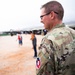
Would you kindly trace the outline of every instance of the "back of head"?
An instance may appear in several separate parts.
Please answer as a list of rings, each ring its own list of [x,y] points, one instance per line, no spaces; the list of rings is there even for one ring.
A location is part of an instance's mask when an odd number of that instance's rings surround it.
[[[45,8],[45,12],[48,13],[52,11],[53,11],[57,14],[57,18],[60,20],[62,20],[64,15],[64,10],[62,6],[59,2],[55,1],[51,1],[47,3],[41,6],[43,7],[40,8]]]

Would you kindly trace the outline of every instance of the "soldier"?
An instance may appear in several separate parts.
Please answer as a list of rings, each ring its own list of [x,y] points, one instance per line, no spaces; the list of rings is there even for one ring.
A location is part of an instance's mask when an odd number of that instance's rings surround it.
[[[74,62],[73,66],[74,65],[72,69],[73,70],[72,72],[74,72],[73,74],[69,72],[71,72],[71,69],[71,67],[69,70],[69,65],[65,67],[63,65],[65,62],[66,57],[71,54],[69,53],[72,52],[75,47],[74,48],[75,44],[75,31],[72,29],[68,27],[66,27],[64,23],[62,23],[63,18],[64,14],[64,10],[62,6],[59,2],[55,1],[51,1],[45,4],[41,7],[41,14],[40,19],[41,17],[41,22],[43,23],[45,28],[48,32],[44,37],[41,42],[39,49],[38,58],[37,56],[36,63],[36,74],[39,75],[75,75],[75,64]]]

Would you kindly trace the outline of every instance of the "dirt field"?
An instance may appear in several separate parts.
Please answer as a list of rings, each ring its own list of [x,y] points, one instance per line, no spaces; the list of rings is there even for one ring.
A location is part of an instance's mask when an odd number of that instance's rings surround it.
[[[23,44],[24,45],[20,46],[18,44],[17,36],[11,36],[13,37],[9,36],[6,36],[0,37],[0,75],[36,75],[36,65],[35,67],[36,61],[35,63],[36,59],[34,57],[33,59],[34,52],[32,48],[32,43],[30,39],[30,35],[22,35],[23,37]],[[36,34],[37,40],[37,47],[38,47],[40,43],[42,38],[43,38],[43,36],[37,35]]]

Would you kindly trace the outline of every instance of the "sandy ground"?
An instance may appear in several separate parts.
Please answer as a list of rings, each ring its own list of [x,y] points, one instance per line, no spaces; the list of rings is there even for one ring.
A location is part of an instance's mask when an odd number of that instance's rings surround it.
[[[35,67],[36,63],[36,59],[34,57],[33,59],[34,52],[32,48],[32,43],[30,39],[31,36],[27,34],[28,35],[23,34],[22,37],[23,35],[23,44],[24,45],[20,46],[18,44],[17,36],[11,36],[13,37],[9,36],[2,36],[4,37],[0,36],[0,75],[36,75],[36,65]],[[40,35],[36,35],[37,39],[37,49],[40,44],[41,40],[41,39],[44,37]]]

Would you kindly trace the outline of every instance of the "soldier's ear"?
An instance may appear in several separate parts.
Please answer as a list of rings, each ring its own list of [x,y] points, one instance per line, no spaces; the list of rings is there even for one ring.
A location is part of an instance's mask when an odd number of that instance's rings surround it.
[[[50,17],[52,19],[56,18],[55,17],[55,13],[52,11],[51,10]]]

